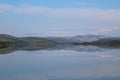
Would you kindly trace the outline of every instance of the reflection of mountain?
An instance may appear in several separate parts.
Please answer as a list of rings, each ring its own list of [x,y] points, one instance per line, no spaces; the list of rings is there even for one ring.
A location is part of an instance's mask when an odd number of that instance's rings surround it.
[[[83,51],[102,51],[108,49],[113,49],[120,48],[120,38],[116,38],[101,36],[97,36],[91,35],[83,36],[67,37],[48,37],[44,38],[34,37],[25,37],[21,38],[15,37],[9,35],[1,34],[0,37],[0,41],[4,42],[9,44],[10,45],[5,48],[0,48],[0,54],[4,54],[9,53],[20,50],[30,51],[39,50],[66,50]],[[0,47],[4,46],[2,45],[4,44],[0,43]]]
[[[88,45],[89,46],[81,45],[73,45],[69,44],[67,45],[61,44],[63,45],[57,45],[49,48],[46,50],[68,50],[81,51],[86,51],[90,52],[97,51],[103,51],[107,49],[105,48],[103,48],[98,46]]]
[[[38,50],[45,49],[49,47],[55,45],[53,44],[56,44],[51,41],[44,38],[32,37],[26,37],[22,38],[14,37],[9,35],[5,35],[4,34],[0,35],[0,41],[5,42],[6,42],[10,45],[6,48],[1,48],[0,50],[0,54],[4,54],[9,53],[20,50],[28,50],[29,51],[34,50]]]

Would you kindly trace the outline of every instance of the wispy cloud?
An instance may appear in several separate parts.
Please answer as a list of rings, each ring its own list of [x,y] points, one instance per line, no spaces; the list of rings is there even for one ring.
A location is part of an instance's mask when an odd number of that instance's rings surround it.
[[[102,27],[95,28],[96,30],[92,33],[97,34],[108,33],[115,32],[119,32],[120,31],[120,27],[118,26],[100,26]]]
[[[106,21],[120,21],[120,10],[118,9],[115,10],[113,9],[106,10],[97,8],[89,8],[91,9],[83,8],[52,8],[37,6],[15,6],[7,4],[0,4],[0,13],[7,13],[11,12],[19,14],[31,15],[46,16],[61,18],[65,18],[78,19],[91,20]]]
[[[97,33],[104,33],[114,31],[112,28],[109,28],[103,27],[99,29],[98,28]]]
[[[0,4],[0,13],[4,14],[6,11],[11,11],[13,8],[13,6],[8,4]]]

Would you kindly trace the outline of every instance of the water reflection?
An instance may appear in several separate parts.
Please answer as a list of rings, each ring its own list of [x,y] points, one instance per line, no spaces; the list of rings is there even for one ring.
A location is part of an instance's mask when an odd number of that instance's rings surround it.
[[[103,54],[101,55],[108,54],[112,56],[120,56],[120,54],[116,53],[115,54],[116,50],[111,50],[113,51],[103,51],[102,53],[100,52],[94,52],[95,55],[93,55],[93,53],[86,52],[82,52],[68,51],[69,52],[61,51],[31,51],[28,55],[26,51],[14,52],[14,54],[5,55],[1,55],[0,58],[0,66],[1,64],[0,71],[0,80],[119,80],[120,78],[120,59],[115,59],[114,57],[106,58],[100,57],[97,55]],[[67,55],[60,56],[56,54],[69,54]],[[52,55],[51,57],[51,54],[55,54],[57,55]],[[75,53],[76,54],[78,55],[75,56]],[[116,51],[119,52],[119,51],[120,50]],[[31,53],[33,54],[31,55],[30,53]],[[72,53],[73,55],[71,55]]]
[[[99,52],[103,51],[108,50],[120,49],[120,48],[116,47],[118,48],[115,47],[107,46],[108,47],[104,46],[90,45],[78,45],[64,44],[66,45],[62,44],[58,44],[60,45],[56,45],[48,47],[43,47],[45,46],[41,47],[43,46],[33,45],[35,46],[31,45],[32,46],[28,45],[19,47],[16,47],[10,46],[6,48],[1,48],[0,50],[0,54],[6,54],[11,53],[17,51],[35,51],[46,50],[50,51],[51,50],[63,50],[70,51],[68,50],[78,51],[93,52]]]
[[[44,48],[42,48],[38,46],[30,46],[14,47],[10,47],[2,49],[0,49],[0,54],[5,54],[7,55],[0,55],[0,80],[120,80],[120,49],[118,48],[110,47],[96,46],[88,45],[90,46],[76,45],[55,45],[55,46]],[[12,53],[10,54],[6,54],[8,53]]]

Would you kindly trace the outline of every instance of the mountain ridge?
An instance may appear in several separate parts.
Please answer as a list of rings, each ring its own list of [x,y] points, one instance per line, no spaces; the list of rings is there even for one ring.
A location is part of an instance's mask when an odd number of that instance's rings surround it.
[[[22,50],[27,51],[44,50],[62,50],[60,49],[64,50],[68,50],[67,49],[71,50],[80,51],[91,51],[107,49],[119,49],[120,47],[120,38],[114,37],[99,36],[94,35],[90,36],[92,35],[82,36],[75,36],[69,37],[71,36],[65,37],[16,37],[8,35],[2,34],[0,34],[0,54],[4,54],[14,51]]]

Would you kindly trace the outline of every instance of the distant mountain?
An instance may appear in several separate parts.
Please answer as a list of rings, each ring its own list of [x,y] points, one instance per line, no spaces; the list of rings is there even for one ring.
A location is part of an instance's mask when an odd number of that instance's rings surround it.
[[[28,51],[33,50],[40,50],[45,49],[49,47],[54,46],[56,44],[52,41],[47,39],[47,38],[33,37],[24,37],[20,39],[23,40],[25,42],[27,42],[27,46],[22,47],[21,50],[30,50]]]
[[[20,40],[18,38],[10,35],[4,34],[0,34],[0,41],[9,41],[10,42],[11,41],[12,42],[16,40]]]
[[[9,45],[9,43],[2,41],[0,41],[0,49],[7,48]]]
[[[70,36],[62,37],[50,37],[47,39],[52,40],[57,43],[64,43],[62,44],[66,43],[70,43],[79,42],[79,43],[86,42],[91,42],[96,41],[101,39],[108,38],[108,37],[101,35],[95,36],[97,35],[87,35],[81,36],[83,35],[77,35],[79,36],[75,36],[69,37]]]
[[[63,37],[43,37],[45,38],[41,37],[16,37],[4,34],[0,34],[0,54],[4,54],[9,53],[20,50],[30,51],[39,50],[45,50],[43,49],[50,50],[67,50],[84,51],[101,51],[107,49],[119,49],[120,47],[120,38],[112,37],[108,37],[101,35],[95,36],[97,35],[90,35],[80,36],[82,35],[75,36],[69,37],[71,36]]]
[[[79,42],[75,42],[72,44],[77,45],[82,45],[89,46],[90,45],[103,47],[107,47],[111,48],[109,47],[114,48],[120,48],[120,38],[102,38],[104,39],[100,39],[96,41],[88,42],[81,42],[83,43]]]
[[[11,47],[20,48],[18,47],[22,47],[26,45],[27,45],[27,43],[20,39],[20,38],[9,35],[4,34],[0,34],[0,41],[4,42],[9,43],[10,48]]]
[[[7,53],[12,51],[21,50],[38,50],[45,49],[51,46],[55,45],[55,43],[51,42],[53,41],[48,40],[45,38],[31,37],[16,37],[4,34],[0,34],[0,53],[5,53],[3,52]],[[10,46],[5,47],[3,46],[8,45]],[[3,49],[4,48],[6,49]]]
[[[71,37],[71,40],[74,42],[91,42],[99,40],[104,38],[108,38],[106,36],[100,35],[87,35],[81,36],[83,35],[79,35],[77,36]]]

